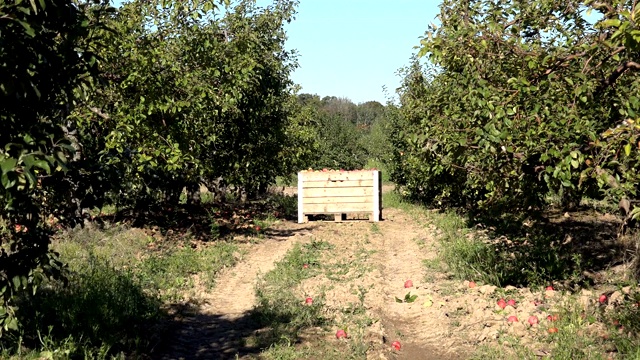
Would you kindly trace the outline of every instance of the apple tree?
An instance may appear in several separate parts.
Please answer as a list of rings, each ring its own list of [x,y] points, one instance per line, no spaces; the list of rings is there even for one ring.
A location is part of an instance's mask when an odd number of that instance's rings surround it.
[[[638,146],[634,129],[640,104],[638,97],[638,32],[634,20],[640,9],[633,1],[602,1],[596,2],[539,0],[524,2],[513,2],[504,0],[458,1],[444,0],[440,7],[440,26],[432,25],[423,40],[420,55],[429,61],[426,65],[415,64],[408,69],[400,94],[401,105],[395,117],[391,136],[394,148],[393,175],[407,195],[429,202],[454,204],[477,210],[496,209],[502,212],[525,211],[541,207],[548,192],[560,194],[568,208],[586,194],[591,196],[634,197],[637,185],[636,164]]]
[[[83,101],[93,85],[96,71],[96,54],[98,41],[96,31],[100,26],[100,21],[107,8],[101,4],[78,1],[41,1],[3,1],[0,5],[0,135],[0,332],[18,328],[15,316],[17,295],[26,291],[33,292],[44,277],[60,275],[61,265],[49,248],[50,229],[43,222],[43,192],[46,187],[52,188],[56,185],[52,180],[65,172],[76,151],[72,133],[73,121],[70,117],[72,110]]]

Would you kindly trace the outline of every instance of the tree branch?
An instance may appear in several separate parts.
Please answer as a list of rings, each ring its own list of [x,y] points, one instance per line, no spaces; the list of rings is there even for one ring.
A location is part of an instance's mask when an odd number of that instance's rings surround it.
[[[623,73],[630,69],[633,70],[640,70],[640,63],[632,61],[627,61],[616,68],[611,74],[608,78],[602,80],[599,88],[597,92],[599,92],[610,86],[614,85],[615,83]]]

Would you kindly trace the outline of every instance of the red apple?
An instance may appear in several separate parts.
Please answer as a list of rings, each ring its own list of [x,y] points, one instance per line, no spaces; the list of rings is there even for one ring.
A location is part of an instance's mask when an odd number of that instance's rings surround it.
[[[313,301],[311,297],[307,297],[305,300],[305,304],[310,305],[314,304],[313,303]]]
[[[497,301],[497,305],[502,309],[504,309],[507,305],[506,301],[502,298]]]
[[[345,331],[341,329],[336,332],[336,338],[340,339],[343,338],[347,338],[347,335]]]
[[[507,320],[509,324],[510,323],[518,322],[518,318],[517,317],[512,315],[513,316],[509,316]]]
[[[539,322],[538,318],[535,316],[530,316],[528,319],[529,324],[532,326],[538,324]]]
[[[392,347],[397,351],[400,351],[401,347],[401,345],[399,341],[395,341],[392,343]]]
[[[470,281],[468,285],[469,288],[475,288],[477,285],[475,282],[471,281]]]
[[[547,291],[554,291],[554,290],[553,286],[548,286],[544,289]]]
[[[261,231],[261,227],[260,226],[256,226],[255,229],[258,233],[259,232]]]
[[[306,269],[310,268],[309,267],[309,265],[307,264],[303,264],[303,268]]]
[[[558,333],[558,328],[556,327],[552,327],[548,329],[548,332],[551,333]]]
[[[553,315],[549,315],[547,316],[547,320],[552,321],[557,321],[559,318],[559,316],[555,314]]]
[[[607,301],[607,296],[604,294],[602,294],[599,298],[599,302],[602,304],[606,303]]]
[[[512,299],[511,299],[507,301],[507,305],[510,306],[515,307],[516,305],[516,301]]]
[[[404,283],[404,287],[406,288],[410,288],[413,287],[413,284],[412,280],[408,280]]]
[[[323,168],[322,171],[322,172],[326,172],[329,170],[327,168]]]

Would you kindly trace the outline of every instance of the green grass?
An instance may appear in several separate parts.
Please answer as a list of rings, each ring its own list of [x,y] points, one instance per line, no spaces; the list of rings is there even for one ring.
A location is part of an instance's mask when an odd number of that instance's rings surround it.
[[[272,347],[276,352],[280,349],[287,349],[289,341],[295,341],[305,328],[326,324],[328,320],[323,316],[324,294],[314,296],[312,305],[304,305],[305,297],[294,290],[302,281],[317,275],[320,269],[319,260],[322,252],[332,247],[327,243],[320,241],[314,241],[305,245],[295,245],[282,260],[277,263],[274,269],[263,275],[256,286],[258,305],[253,313],[254,319],[270,330],[254,340],[262,347]],[[307,264],[308,268],[303,267]]]
[[[324,293],[327,288],[319,287],[318,294],[314,296],[312,306],[303,306],[304,297],[296,291],[302,282],[313,277],[323,275],[328,278],[335,277],[336,282],[357,284],[357,280],[366,269],[362,266],[339,273],[338,268],[350,268],[339,257],[332,245],[323,241],[315,241],[306,245],[297,245],[286,255],[284,259],[276,264],[276,268],[263,276],[256,289],[259,305],[255,312],[258,320],[271,330],[251,342],[259,344],[264,348],[260,358],[271,359],[302,359],[306,358],[325,359],[364,359],[370,346],[365,336],[366,328],[376,321],[367,313],[364,301],[369,289],[360,285],[351,286],[351,292],[357,296],[357,301],[347,303],[335,309],[329,309],[324,302]],[[324,340],[325,335],[332,336],[329,330],[335,328],[342,328],[348,331],[349,339],[338,342]],[[313,340],[311,344],[303,345],[299,343],[300,335],[313,329]],[[359,257],[369,256],[370,252],[361,247],[357,252]],[[309,269],[304,269],[303,264],[309,264]]]
[[[500,286],[512,285],[517,286],[539,286],[555,280],[568,280],[574,283],[580,281],[582,269],[586,265],[579,254],[572,253],[557,245],[558,241],[557,235],[540,228],[529,229],[526,233],[510,236],[509,238],[488,232],[481,233],[468,227],[469,220],[452,210],[429,210],[419,205],[408,202],[395,192],[383,194],[383,203],[388,207],[396,207],[408,213],[418,222],[426,226],[433,225],[438,242],[438,259],[446,266],[446,270],[456,278],[462,280],[472,280]],[[432,261],[429,267],[434,268]]]
[[[134,357],[138,354],[146,354],[160,342],[166,330],[162,324],[165,317],[164,304],[185,294],[194,284],[194,274],[199,276],[199,284],[212,287],[217,273],[226,266],[233,266],[237,247],[223,241],[196,249],[191,247],[188,237],[183,244],[167,244],[147,235],[141,229],[131,229],[117,225],[108,225],[103,229],[91,227],[69,231],[54,241],[53,248],[60,253],[60,260],[68,264],[66,281],[47,281],[33,297],[24,298],[21,303],[20,320],[23,326],[22,333],[14,333],[2,338],[0,345],[0,358],[53,358],[57,359],[78,358],[102,359]]]

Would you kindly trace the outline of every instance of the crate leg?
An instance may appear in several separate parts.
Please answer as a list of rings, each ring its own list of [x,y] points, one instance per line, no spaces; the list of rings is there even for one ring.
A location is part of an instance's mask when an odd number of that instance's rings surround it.
[[[310,216],[306,214],[299,214],[298,217],[298,223],[302,224],[303,223],[308,223],[310,220]]]
[[[346,214],[341,213],[338,213],[334,214],[334,221],[337,222],[341,222],[346,220]]]

